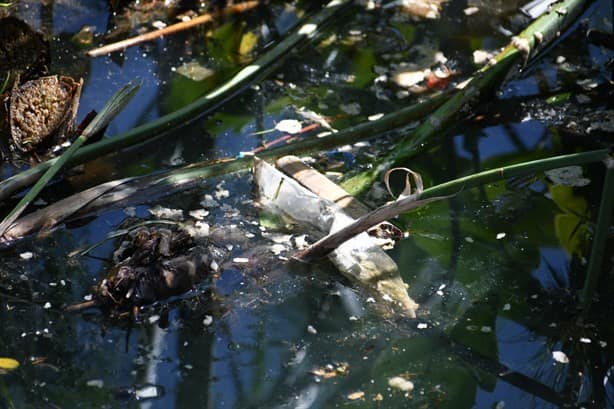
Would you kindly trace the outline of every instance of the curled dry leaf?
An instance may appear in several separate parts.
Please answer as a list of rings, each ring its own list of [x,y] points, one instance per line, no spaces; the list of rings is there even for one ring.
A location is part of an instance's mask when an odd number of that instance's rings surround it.
[[[49,145],[58,141],[69,135],[73,128],[79,100],[82,81],[76,82],[70,77],[49,76],[29,81],[13,90],[10,97],[9,114],[10,135],[13,147],[24,153],[31,152],[43,145]]]

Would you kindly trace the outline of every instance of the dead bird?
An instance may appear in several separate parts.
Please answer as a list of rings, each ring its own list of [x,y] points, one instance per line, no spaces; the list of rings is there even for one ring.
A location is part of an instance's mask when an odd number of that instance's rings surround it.
[[[94,287],[92,300],[68,306],[66,311],[80,311],[88,308],[99,307],[117,317],[131,311],[136,314],[141,307],[185,293],[204,280],[213,278],[218,272],[218,267],[227,257],[227,250],[211,242],[195,245],[194,240],[186,231],[179,227],[173,228],[149,227],[142,226],[131,231],[119,245],[113,256],[113,265],[106,277]]]

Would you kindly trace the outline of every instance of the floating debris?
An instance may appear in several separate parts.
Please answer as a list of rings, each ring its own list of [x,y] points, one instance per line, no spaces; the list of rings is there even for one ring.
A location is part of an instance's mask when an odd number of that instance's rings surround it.
[[[553,351],[552,354],[553,359],[557,362],[564,364],[565,364],[569,363],[569,359],[565,353],[561,351]]]
[[[49,76],[29,81],[11,91],[8,113],[11,146],[22,153],[32,152],[44,146],[48,148],[66,139],[72,132],[79,102],[82,81],[76,82],[70,77]]]
[[[25,252],[21,253],[20,253],[19,257],[24,260],[28,260],[32,259],[34,254],[32,252],[28,251]]]
[[[569,166],[561,168],[549,170],[545,172],[546,176],[555,184],[574,187],[580,187],[588,185],[590,183],[590,179],[583,177],[582,167],[578,166]]]
[[[279,122],[275,125],[275,129],[280,132],[291,134],[295,134],[300,132],[302,128],[301,123],[297,120],[290,119],[286,119]]]
[[[49,63],[49,45],[40,33],[35,32],[28,24],[14,17],[8,17],[0,19],[0,37],[2,40],[2,47],[0,47],[0,80],[2,81],[10,75],[13,80],[8,82],[7,87],[12,87],[13,81],[18,78],[24,81],[46,74]]]
[[[411,392],[414,388],[414,383],[400,376],[396,376],[391,378],[388,380],[388,385],[393,388],[398,389],[404,392]]]
[[[210,77],[215,74],[215,71],[203,66],[196,61],[192,61],[184,64],[176,68],[175,72],[181,75],[194,81],[202,81]]]
[[[88,380],[86,383],[86,385],[90,387],[103,388],[104,386],[104,381],[100,379],[91,379],[93,380]]]
[[[18,361],[14,359],[6,357],[0,357],[0,374],[6,373],[13,370],[17,369],[20,365]]]
[[[184,216],[183,215],[183,210],[179,209],[174,209],[163,207],[158,205],[154,207],[149,209],[148,208],[149,213],[156,217],[160,219],[178,220],[183,220]]]
[[[364,398],[365,394],[365,392],[363,391],[357,391],[352,393],[351,393],[346,397],[350,400],[356,400]]]
[[[109,274],[95,287],[93,296],[87,296],[85,303],[70,306],[67,310],[78,310],[94,306],[98,306],[120,313],[127,311],[181,294],[191,289],[197,283],[216,274],[210,266],[226,258],[227,254],[225,250],[212,244],[194,245],[194,241],[186,231],[177,227],[167,228],[141,226],[132,230],[121,243],[113,255],[114,264]]]
[[[311,374],[315,375],[324,379],[328,379],[333,378],[339,376],[346,376],[349,372],[349,365],[346,361],[334,364],[328,364],[322,368],[317,368],[310,371]]]

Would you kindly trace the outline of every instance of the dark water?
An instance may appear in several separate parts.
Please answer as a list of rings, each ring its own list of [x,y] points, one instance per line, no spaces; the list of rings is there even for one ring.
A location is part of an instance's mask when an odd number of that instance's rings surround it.
[[[399,221],[411,233],[391,251],[414,299],[422,305],[416,321],[383,314],[364,292],[345,280],[328,263],[308,268],[287,263],[272,253],[270,229],[263,234],[249,173],[209,179],[199,189],[167,195],[124,209],[113,209],[63,227],[44,237],[32,237],[0,252],[0,355],[19,360],[21,368],[0,377],[0,408],[68,408],[131,407],[154,408],[318,408],[331,407],[432,408],[548,408],[561,406],[604,407],[614,405],[612,380],[611,283],[605,282],[589,317],[582,319],[576,309],[578,294],[583,285],[603,182],[604,167],[599,163],[581,169],[590,183],[580,188],[557,184],[542,174],[521,180],[508,180],[461,192],[451,199],[402,217]],[[286,60],[276,72],[223,106],[214,114],[150,143],[87,163],[82,172],[53,187],[42,197],[48,201],[107,180],[145,174],[175,165],[236,155],[279,137],[280,133],[253,134],[293,117],[300,106],[325,115],[339,129],[414,102],[416,98],[390,82],[382,84],[377,77],[404,61],[433,62],[433,51],[442,51],[461,78],[471,72],[473,49],[494,50],[508,42],[493,23],[509,24],[482,5],[480,20],[466,20],[463,2],[452,1],[440,21],[418,21],[387,11],[370,11],[354,5],[323,36]],[[107,128],[111,136],[176,109],[220,84],[251,57],[237,52],[242,37],[250,30],[260,38],[253,55],[284,35],[298,20],[308,2],[292,5],[274,2],[262,11],[226,19],[223,23],[127,50],[122,56],[87,59],[69,39],[86,24],[102,35],[108,28],[109,11],[103,1],[58,2],[50,7],[28,2],[17,4],[18,16],[52,34],[52,70],[85,78],[79,117],[103,104],[122,84],[139,77],[143,84],[133,103]],[[518,79],[510,80],[477,118],[458,126],[406,165],[421,173],[428,186],[493,167],[592,148],[599,138],[590,141],[565,130],[563,125],[611,110],[611,101],[577,83],[587,79],[602,87],[612,76],[605,64],[613,52],[587,43],[583,35],[587,27],[612,31],[612,3],[602,0],[591,5],[582,24]],[[187,211],[199,209],[205,194],[217,195],[218,206],[211,207],[205,222],[236,233],[225,235],[231,258],[248,258],[248,263],[228,261],[216,281],[205,283],[184,296],[144,310],[140,323],[111,321],[98,312],[67,314],[60,307],[82,300],[104,275],[117,241],[107,240],[86,256],[69,257],[70,252],[98,243],[131,214],[150,219],[149,209],[157,205]],[[320,162],[340,162],[342,171],[369,163],[371,152],[380,152],[391,142],[320,155]],[[192,81],[175,72],[183,63],[194,60],[216,72],[204,81]],[[389,379],[398,376],[411,380],[415,388],[409,394],[388,386]],[[550,104],[543,102],[546,96],[568,93],[571,100]],[[329,379],[311,372],[328,367],[341,369]],[[611,272],[611,246],[604,257]],[[570,362],[557,362],[558,352],[564,353]],[[589,95],[589,101],[580,105],[577,95]],[[3,176],[14,171],[5,164]]]

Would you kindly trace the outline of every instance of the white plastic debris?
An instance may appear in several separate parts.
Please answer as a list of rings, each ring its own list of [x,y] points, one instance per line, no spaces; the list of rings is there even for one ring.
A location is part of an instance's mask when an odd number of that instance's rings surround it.
[[[139,400],[155,398],[159,396],[160,392],[159,388],[157,386],[153,385],[147,385],[135,391],[135,397]]]
[[[286,133],[291,134],[295,134],[300,132],[302,128],[302,127],[301,123],[297,120],[289,119],[285,119],[276,124],[275,128],[277,131]]]
[[[26,260],[32,259],[33,257],[33,253],[29,251],[25,251],[27,252],[24,252],[19,255],[21,259]]]
[[[237,264],[244,264],[249,263],[249,258],[239,257],[235,257],[237,258],[233,258],[233,262]]]
[[[211,325],[213,322],[213,317],[210,315],[206,315],[204,319],[203,320],[203,325],[207,327]]]
[[[506,233],[502,232],[498,233],[497,232],[496,239],[498,240],[502,239],[506,237]]]
[[[565,353],[561,351],[553,351],[552,353],[553,359],[557,362],[564,364],[565,364],[569,363],[569,359]]]
[[[307,330],[309,333],[314,335],[317,334],[317,330],[311,325],[308,325],[307,328]]]
[[[317,229],[324,234],[336,231],[350,223],[354,220],[343,212],[339,206],[314,194],[264,161],[257,161],[255,169],[255,180],[259,187],[260,200],[264,207],[274,212],[280,213],[296,222]],[[383,299],[401,306],[405,313],[413,318],[418,305],[407,294],[407,285],[403,281],[395,263],[365,232],[337,246],[339,247],[328,256],[342,274],[379,293]]]

